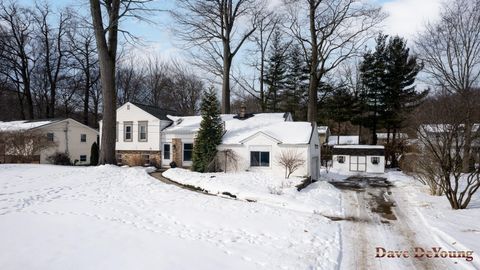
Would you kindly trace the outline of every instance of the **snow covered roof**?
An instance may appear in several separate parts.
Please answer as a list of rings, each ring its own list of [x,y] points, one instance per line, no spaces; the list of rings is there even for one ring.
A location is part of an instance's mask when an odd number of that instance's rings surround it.
[[[328,126],[318,126],[317,129],[319,134],[326,134],[328,130]]]
[[[342,148],[349,149],[384,149],[384,146],[382,145],[337,145],[333,146],[334,149],[338,149]]]
[[[332,150],[333,155],[368,155],[383,156],[385,153],[384,146],[378,145],[337,145],[333,147],[333,152]]]
[[[396,138],[406,139],[408,138],[408,134],[404,133],[396,133]],[[377,133],[377,138],[380,139],[387,139],[388,133]],[[393,134],[391,132],[390,134],[390,138],[393,138]]]
[[[224,114],[220,116],[224,122],[226,131],[222,139],[222,144],[240,144],[246,139],[255,135],[260,132],[265,134],[285,144],[301,144],[309,142],[312,130],[310,123],[304,122],[295,122],[285,121],[285,113],[259,113],[245,119],[241,119],[235,118],[236,114]],[[167,117],[173,121],[172,125],[163,130],[166,133],[196,133],[199,129],[201,120],[201,116],[191,116],[181,117],[168,115]]]
[[[431,133],[441,133],[450,131],[450,130],[456,126],[454,126],[450,124],[424,124],[420,126],[420,130],[424,132]],[[472,132],[476,132],[479,130],[480,124],[476,123],[478,124],[473,124],[472,128]],[[465,125],[461,124],[460,126],[462,127]]]
[[[54,120],[26,120],[14,121],[4,122],[0,121],[0,131],[7,132],[20,131],[27,130],[39,127],[53,123],[59,121],[58,119]]]
[[[344,145],[348,145],[359,144],[359,136],[357,135],[348,135],[344,136],[340,135],[340,136],[335,135],[331,135],[328,139],[328,145],[338,145],[336,144]]]

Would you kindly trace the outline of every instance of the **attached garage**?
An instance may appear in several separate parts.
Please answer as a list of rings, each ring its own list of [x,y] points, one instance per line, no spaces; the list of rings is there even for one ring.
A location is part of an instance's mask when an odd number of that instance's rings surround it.
[[[385,163],[385,151],[384,146],[374,145],[337,145],[333,147],[332,157],[333,163],[332,168],[340,172],[376,173],[384,173]]]

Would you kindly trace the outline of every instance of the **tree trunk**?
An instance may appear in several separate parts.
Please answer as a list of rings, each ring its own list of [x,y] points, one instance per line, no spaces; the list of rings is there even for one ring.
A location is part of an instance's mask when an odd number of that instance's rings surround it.
[[[100,3],[99,0],[90,0],[90,5],[94,30],[97,44],[101,78],[100,76],[103,96],[103,119],[102,130],[101,147],[99,159],[99,164],[116,164],[115,148],[116,140],[116,104],[115,67],[117,44],[118,25],[119,13],[119,0],[112,0],[110,8],[109,17],[108,42],[105,36],[103,25]]]
[[[85,69],[85,84],[84,91],[85,91],[84,95],[84,99],[83,118],[83,123],[88,126],[89,120],[88,116],[89,112],[89,102],[90,96],[89,98],[90,90],[90,66],[88,52],[88,45],[86,45],[87,49],[87,53]]]
[[[309,9],[309,20],[311,44],[312,48],[311,47],[310,70],[310,76],[308,98],[307,121],[312,122],[316,122],[317,116],[317,91],[319,82],[317,73],[318,63],[318,52],[317,37],[315,17],[315,1],[309,1],[310,6]]]
[[[223,62],[222,86],[222,101],[221,112],[224,114],[229,114],[230,112],[230,72],[232,60],[231,61],[231,56],[230,47],[228,43],[228,41],[224,41]]]

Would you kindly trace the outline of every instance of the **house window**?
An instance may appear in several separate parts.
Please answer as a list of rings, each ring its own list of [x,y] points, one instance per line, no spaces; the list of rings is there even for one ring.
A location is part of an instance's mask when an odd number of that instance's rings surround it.
[[[317,144],[315,144],[315,149],[319,149],[319,145]]]
[[[380,158],[378,157],[371,157],[371,163],[377,165],[380,163]]]
[[[119,131],[118,133],[119,129],[119,122],[116,122],[116,140],[118,143],[118,135]]]
[[[183,146],[183,161],[190,161],[192,160],[192,156],[193,144],[189,143],[185,143]]]
[[[170,160],[170,144],[164,144],[163,149],[163,158],[166,160]]]
[[[86,162],[87,160],[87,156],[85,155],[80,155],[80,162]]]
[[[52,142],[54,141],[54,133],[47,133],[47,141]]]
[[[269,167],[270,165],[270,153],[268,152],[255,151],[251,151],[250,154],[250,166],[253,167]]]
[[[132,136],[133,122],[124,122],[124,141],[127,142],[131,142],[132,140]]]
[[[81,134],[81,142],[86,142],[87,135],[85,134]]]
[[[345,156],[337,156],[337,162],[340,163],[344,163],[345,161]]]
[[[148,123],[147,121],[139,121],[138,124],[138,141],[142,142],[146,142],[147,141]]]

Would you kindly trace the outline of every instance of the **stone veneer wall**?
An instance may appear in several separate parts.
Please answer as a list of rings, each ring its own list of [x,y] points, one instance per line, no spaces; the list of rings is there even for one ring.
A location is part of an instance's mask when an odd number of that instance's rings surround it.
[[[142,155],[149,155],[149,163],[154,166],[160,168],[162,159],[161,161],[162,156],[161,155],[161,151],[133,150],[118,150],[116,151],[117,157],[117,162],[119,161],[117,156],[120,156],[121,162],[121,164],[132,166],[136,166],[143,165],[145,164],[137,164],[139,163],[139,159],[142,159]]]
[[[182,140],[179,138],[173,138],[172,141],[172,150],[171,148],[172,154],[172,159],[176,164],[178,167],[182,167],[182,163],[183,159],[182,155],[183,147]]]

